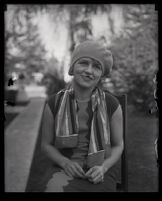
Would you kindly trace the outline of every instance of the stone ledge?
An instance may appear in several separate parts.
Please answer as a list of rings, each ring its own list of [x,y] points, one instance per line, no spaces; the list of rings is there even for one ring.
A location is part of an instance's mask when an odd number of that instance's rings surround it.
[[[29,175],[32,162],[39,133],[43,110],[44,108],[45,98],[33,98],[29,104],[22,113],[19,114],[16,119],[12,122],[11,123],[5,131],[5,192],[25,192],[26,187]]]

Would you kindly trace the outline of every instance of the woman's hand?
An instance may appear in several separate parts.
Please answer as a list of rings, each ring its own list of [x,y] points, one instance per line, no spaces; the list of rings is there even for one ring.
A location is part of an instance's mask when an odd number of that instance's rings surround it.
[[[91,168],[90,168],[86,174],[85,175],[88,179],[89,181],[95,184],[100,183],[104,181],[104,176],[105,170],[104,166],[95,166]]]
[[[85,178],[85,173],[80,165],[76,162],[69,160],[65,162],[63,166],[63,168],[65,172],[68,176],[73,177]]]

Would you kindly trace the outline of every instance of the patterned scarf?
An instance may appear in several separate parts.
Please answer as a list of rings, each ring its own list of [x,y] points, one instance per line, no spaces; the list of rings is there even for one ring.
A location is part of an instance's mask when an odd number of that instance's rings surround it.
[[[91,124],[90,134],[89,151],[88,149],[87,166],[92,167],[95,165],[101,165],[106,157],[107,158],[110,154],[110,131],[107,111],[105,99],[105,94],[100,88],[96,88],[92,93],[91,98],[92,112],[93,112]],[[58,148],[73,148],[77,146],[79,127],[77,111],[77,102],[74,97],[74,91],[71,86],[70,89],[66,89],[59,92],[56,96],[56,103],[59,96],[63,91],[63,94],[59,102],[57,113],[55,117],[55,134],[56,132],[55,146]]]

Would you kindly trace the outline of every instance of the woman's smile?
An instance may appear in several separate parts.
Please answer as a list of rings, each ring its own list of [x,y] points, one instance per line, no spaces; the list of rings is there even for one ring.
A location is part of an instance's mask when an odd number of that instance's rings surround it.
[[[80,76],[86,81],[93,81],[94,79],[95,78],[91,75],[89,75],[81,74]]]

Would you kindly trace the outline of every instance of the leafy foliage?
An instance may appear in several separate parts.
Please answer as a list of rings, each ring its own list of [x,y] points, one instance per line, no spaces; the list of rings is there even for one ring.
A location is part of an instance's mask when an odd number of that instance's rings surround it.
[[[32,21],[34,13],[37,11],[37,7],[32,7],[32,5],[26,5],[28,6],[20,5],[19,5],[11,7],[11,12],[7,14],[6,15],[6,24],[5,37],[6,41],[5,46],[6,46],[5,57],[5,68],[6,72],[4,73],[8,74],[11,70],[11,72],[14,71],[26,70],[26,71],[29,75],[33,72],[37,72],[43,70],[45,65],[45,55],[46,51],[44,47],[41,43],[38,32],[37,31],[37,25],[34,25]],[[17,69],[16,66],[18,63],[21,68]],[[12,15],[8,18],[10,13]]]
[[[53,95],[51,94],[57,93],[57,92],[65,87],[65,83],[63,73],[63,69],[59,64],[59,63],[55,57],[54,56],[47,62],[45,71],[44,72],[44,76],[42,82],[42,83],[46,88],[46,92],[48,96]]]
[[[133,14],[131,20],[137,20],[138,15],[140,16],[140,19],[138,19],[139,27],[141,27],[141,31],[136,30],[129,25],[129,29],[132,31],[132,35],[128,37],[121,37],[117,39],[113,42],[112,50],[114,55],[115,60],[114,65],[114,70],[112,73],[112,80],[115,89],[117,93],[127,93],[128,97],[128,103],[133,104],[137,110],[144,111],[148,111],[153,101],[154,103],[154,86],[153,79],[158,69],[158,62],[157,64],[158,56],[158,47],[157,41],[155,36],[157,22],[152,20],[150,25],[150,19],[147,24],[144,19],[142,22],[142,14],[138,13],[133,19]],[[149,13],[147,20],[151,18],[153,14]],[[153,26],[155,29],[152,29]],[[145,5],[145,9],[147,8]]]
[[[111,10],[111,4],[72,4],[70,5],[63,4],[59,5],[56,5],[53,11],[50,7],[46,7],[47,10],[55,23],[59,23],[63,21],[64,21],[66,25],[69,32],[69,36],[68,40],[69,44],[69,49],[70,53],[72,53],[74,49],[75,45],[87,39],[93,38],[92,27],[91,21],[92,17],[92,14],[97,14],[98,12],[99,11],[104,12],[108,12],[107,13],[109,17],[109,13]]]

